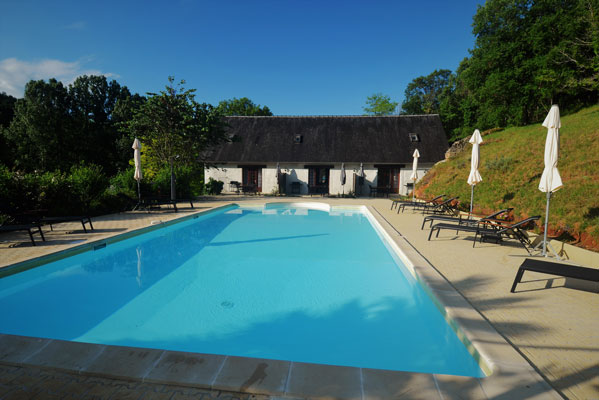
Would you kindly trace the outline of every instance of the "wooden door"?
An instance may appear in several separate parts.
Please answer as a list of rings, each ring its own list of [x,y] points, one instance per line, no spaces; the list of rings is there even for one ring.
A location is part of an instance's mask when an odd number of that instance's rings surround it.
[[[257,193],[262,191],[261,183],[262,185],[262,175],[261,177],[262,168],[250,167],[243,167],[243,186],[255,186]]]

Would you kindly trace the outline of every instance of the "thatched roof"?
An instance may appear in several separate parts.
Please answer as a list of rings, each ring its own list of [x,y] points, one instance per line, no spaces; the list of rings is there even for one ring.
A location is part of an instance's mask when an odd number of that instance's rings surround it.
[[[274,162],[325,163],[339,163],[343,162],[393,164],[411,163],[414,149],[418,148],[420,155],[419,162],[436,162],[443,159],[448,143],[438,115],[419,115],[417,116],[295,116],[247,117],[243,116],[227,117],[228,133],[239,140],[216,147],[207,159],[214,163],[270,163]],[[410,134],[417,134],[419,141],[414,141]]]

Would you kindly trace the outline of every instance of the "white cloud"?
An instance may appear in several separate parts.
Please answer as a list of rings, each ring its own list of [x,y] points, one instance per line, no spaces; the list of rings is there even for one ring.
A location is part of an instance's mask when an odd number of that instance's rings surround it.
[[[59,60],[48,59],[30,62],[26,61],[22,61],[15,58],[8,58],[0,61],[0,92],[4,92],[15,97],[23,97],[25,84],[31,80],[49,79],[54,78],[68,85],[74,81],[78,76],[85,75],[103,75],[107,77],[118,77],[118,75],[110,73],[104,73],[95,69],[85,69],[82,61],[67,62]]]

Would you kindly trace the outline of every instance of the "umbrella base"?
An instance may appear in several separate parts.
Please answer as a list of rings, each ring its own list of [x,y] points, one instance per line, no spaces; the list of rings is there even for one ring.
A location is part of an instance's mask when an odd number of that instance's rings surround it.
[[[558,254],[548,241],[542,240],[532,249],[534,250],[538,250],[541,252],[543,252],[544,245],[546,250],[550,250],[554,257],[557,259],[561,261],[562,260],[559,256]],[[546,257],[548,257],[547,251],[545,251],[545,254],[542,254]]]

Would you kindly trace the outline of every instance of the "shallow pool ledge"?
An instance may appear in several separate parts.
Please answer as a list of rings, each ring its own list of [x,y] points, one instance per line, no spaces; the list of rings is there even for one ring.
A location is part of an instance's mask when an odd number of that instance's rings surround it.
[[[512,399],[561,399],[528,365],[497,365],[492,375],[486,378],[476,378],[335,366],[294,362],[137,348],[83,343],[0,334],[0,362],[9,365],[26,365],[84,375],[144,382],[213,389],[276,396],[323,399],[381,399],[402,396],[435,399],[460,397],[482,399],[503,396]]]

